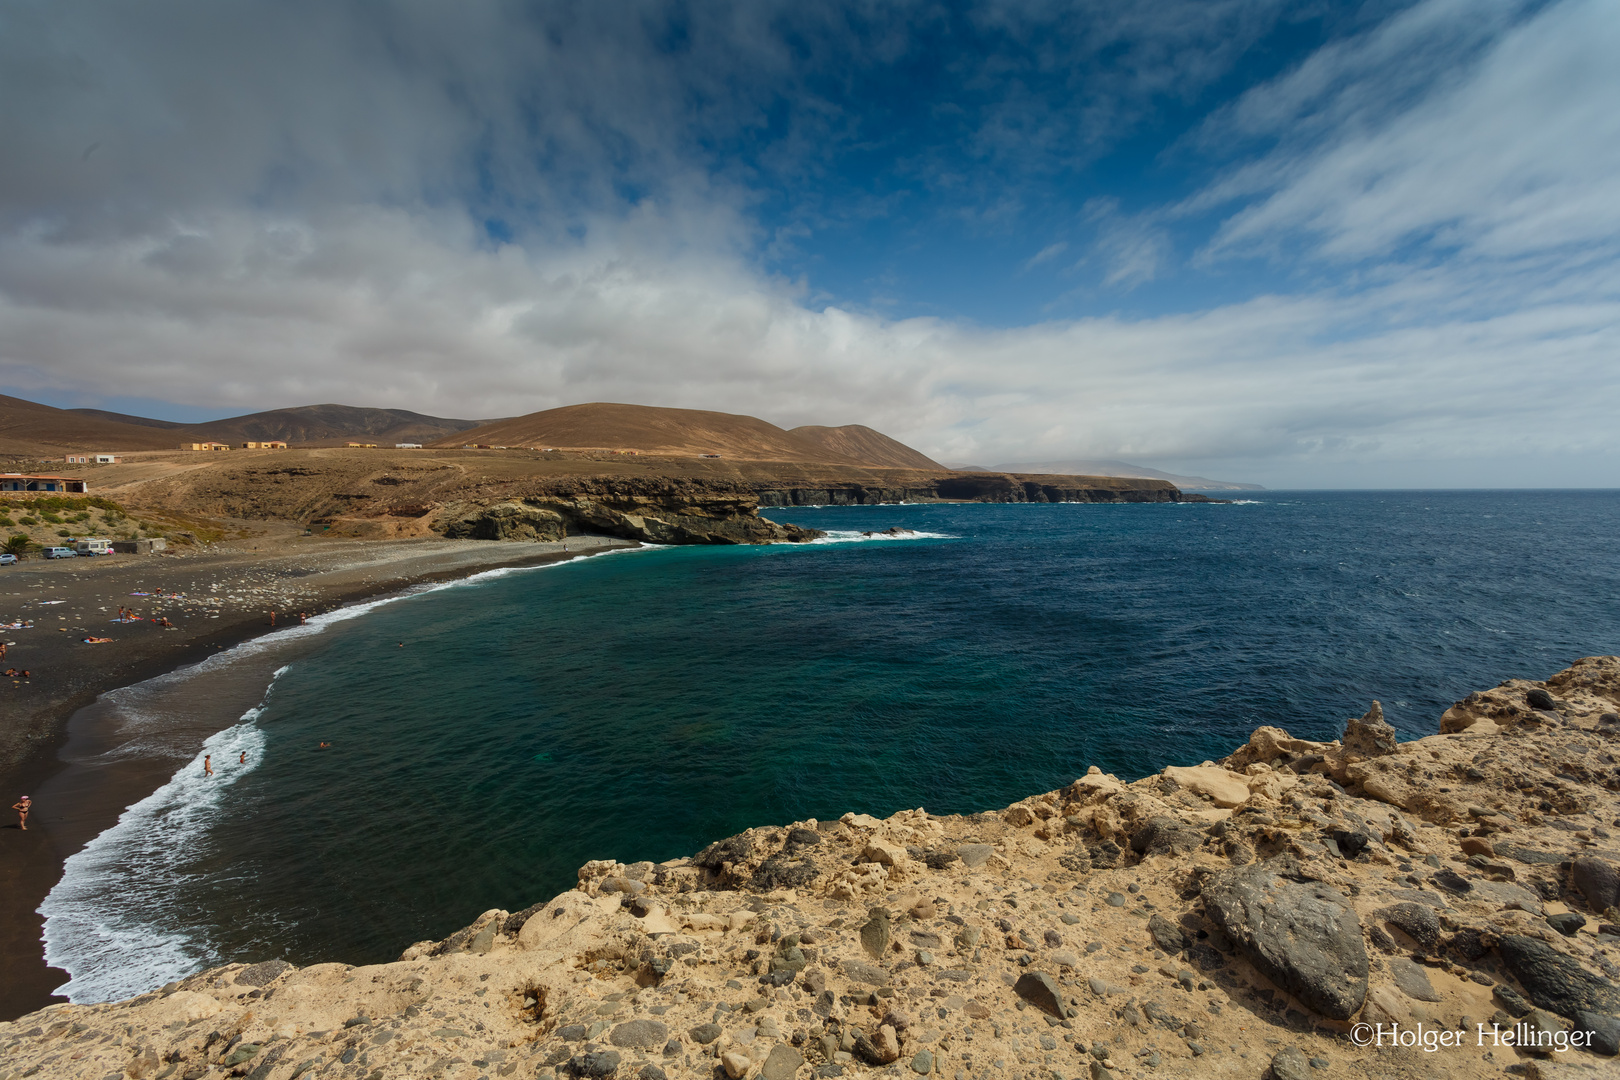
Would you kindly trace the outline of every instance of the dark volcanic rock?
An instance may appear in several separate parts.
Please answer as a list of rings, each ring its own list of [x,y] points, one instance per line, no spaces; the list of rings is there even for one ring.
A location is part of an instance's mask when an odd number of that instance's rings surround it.
[[[612,1076],[616,1073],[621,1061],[620,1055],[614,1051],[600,1051],[578,1055],[568,1062],[567,1068],[574,1076],[584,1078],[600,1078]]]
[[[706,1045],[718,1039],[723,1030],[718,1025],[711,1023],[705,1023],[690,1029],[689,1034],[693,1041],[701,1045]]]
[[[1433,952],[1438,944],[1441,930],[1438,913],[1430,906],[1409,902],[1402,902],[1379,910],[1376,915],[1405,933],[1428,951]]]
[[[1353,859],[1366,848],[1371,838],[1366,832],[1358,830],[1347,830],[1339,829],[1331,831],[1331,836],[1345,858]]]
[[[1220,872],[1204,887],[1203,895],[1211,918],[1257,968],[1317,1012],[1332,1019],[1346,1020],[1360,1008],[1367,993],[1369,964],[1357,915],[1341,892],[1319,882],[1298,882],[1285,875],[1294,869],[1290,860],[1279,860]]]
[[[1591,1012],[1582,1012],[1575,1019],[1575,1030],[1589,1032],[1588,1044],[1594,1052],[1607,1056],[1620,1055],[1620,1020],[1615,1017]]]
[[[1171,816],[1159,815],[1148,819],[1130,836],[1130,848],[1140,855],[1174,854],[1179,855],[1196,850],[1203,845],[1203,836],[1199,831]]]
[[[1013,989],[1021,998],[1045,1012],[1061,1020],[1065,1015],[1061,990],[1055,981],[1047,974],[1036,972],[1027,972],[1018,979]]]
[[[1585,917],[1577,912],[1562,913],[1547,915],[1546,920],[1551,927],[1563,936],[1572,936],[1581,930],[1585,924]]]
[[[666,1024],[650,1019],[635,1019],[614,1027],[610,1033],[609,1040],[614,1046],[644,1048],[658,1046],[664,1043],[668,1036]]]
[[[1556,702],[1546,690],[1539,688],[1533,688],[1526,692],[1526,702],[1533,709],[1545,711],[1556,711]]]
[[[1620,988],[1600,977],[1589,972],[1575,960],[1559,953],[1550,946],[1536,939],[1516,935],[1503,937],[1498,950],[1507,968],[1524,988],[1532,1003],[1573,1020],[1582,1012],[1613,1013],[1620,1009]]]
[[[1189,943],[1185,932],[1178,926],[1156,912],[1148,920],[1148,932],[1157,946],[1164,951],[1173,955],[1180,953]]]
[[[1620,905],[1620,871],[1607,861],[1593,857],[1584,857],[1574,860],[1572,878],[1575,887],[1583,896],[1592,910],[1601,913],[1614,906]]]

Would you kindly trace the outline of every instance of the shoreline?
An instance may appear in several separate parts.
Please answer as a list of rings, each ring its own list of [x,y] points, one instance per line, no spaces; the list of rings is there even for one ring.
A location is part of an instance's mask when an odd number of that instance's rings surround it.
[[[1457,701],[1427,736],[1400,743],[1376,702],[1329,743],[1262,726],[1221,761],[1170,767],[1128,783],[1093,766],[1070,785],[972,815],[903,810],[883,819],[856,813],[752,828],[665,863],[586,861],[574,888],[521,911],[490,910],[444,940],[415,942],[390,964],[226,963],[117,1003],[55,1006],[0,1028],[9,1068],[88,1080],[169,1072],[292,1080],[309,1075],[507,1077],[667,1080],[671,1075],[790,1080],[900,1076],[1254,1077],[1361,1076],[1374,1072],[1458,1080],[1507,1071],[1551,1078],[1610,1074],[1620,1042],[1620,856],[1620,783],[1612,769],[1620,742],[1620,657],[1587,657],[1543,680],[1511,679]]]
[[[37,624],[33,629],[0,631],[0,638],[13,643],[4,666],[31,669],[27,683],[8,679],[13,715],[0,735],[0,791],[33,794],[36,808],[25,834],[9,819],[0,835],[9,836],[7,858],[0,860],[0,923],[0,1022],[63,1000],[51,992],[69,977],[45,964],[41,902],[60,879],[67,859],[172,776],[172,758],[149,753],[96,761],[121,738],[95,711],[105,695],[196,667],[249,641],[271,637],[302,609],[317,615],[428,584],[465,579],[489,570],[545,565],[591,554],[643,546],[632,541],[582,536],[560,542],[424,541],[318,541],[301,545],[291,537],[214,547],[205,553],[9,566],[1,580],[0,619],[30,618]],[[143,611],[165,611],[181,629],[165,633],[152,624],[120,624],[101,614],[117,607],[123,594],[158,585],[196,600],[206,580],[229,581],[234,574],[239,602],[218,604],[219,618],[198,617],[209,608],[136,597]],[[117,637],[109,646],[83,646],[82,632]],[[265,613],[271,607],[282,614],[273,630]],[[65,633],[46,624],[48,620],[73,624]],[[62,601],[48,606],[38,603],[46,596]]]

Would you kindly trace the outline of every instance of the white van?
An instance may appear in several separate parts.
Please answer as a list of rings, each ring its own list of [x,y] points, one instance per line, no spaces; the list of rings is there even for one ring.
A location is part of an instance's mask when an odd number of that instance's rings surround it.
[[[75,548],[76,554],[83,556],[96,555],[113,555],[112,541],[105,539],[84,539],[76,541]]]

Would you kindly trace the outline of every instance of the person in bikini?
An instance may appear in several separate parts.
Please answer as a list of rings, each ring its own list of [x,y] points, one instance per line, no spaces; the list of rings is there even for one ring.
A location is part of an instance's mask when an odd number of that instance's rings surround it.
[[[29,796],[23,795],[18,803],[14,804],[12,808],[19,813],[19,828],[25,832],[27,829],[26,821],[31,808],[31,801]]]
[[[206,777],[210,777],[214,775],[211,763],[211,755],[205,755],[204,763],[204,773]]]

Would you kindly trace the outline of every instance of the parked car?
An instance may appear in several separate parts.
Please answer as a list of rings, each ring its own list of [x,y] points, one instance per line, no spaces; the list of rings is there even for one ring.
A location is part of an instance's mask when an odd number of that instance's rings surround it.
[[[0,565],[9,565],[17,562],[18,558],[15,554],[7,553],[0,553]]]
[[[48,547],[43,550],[43,557],[47,559],[53,559],[74,557],[78,554],[72,547]]]

